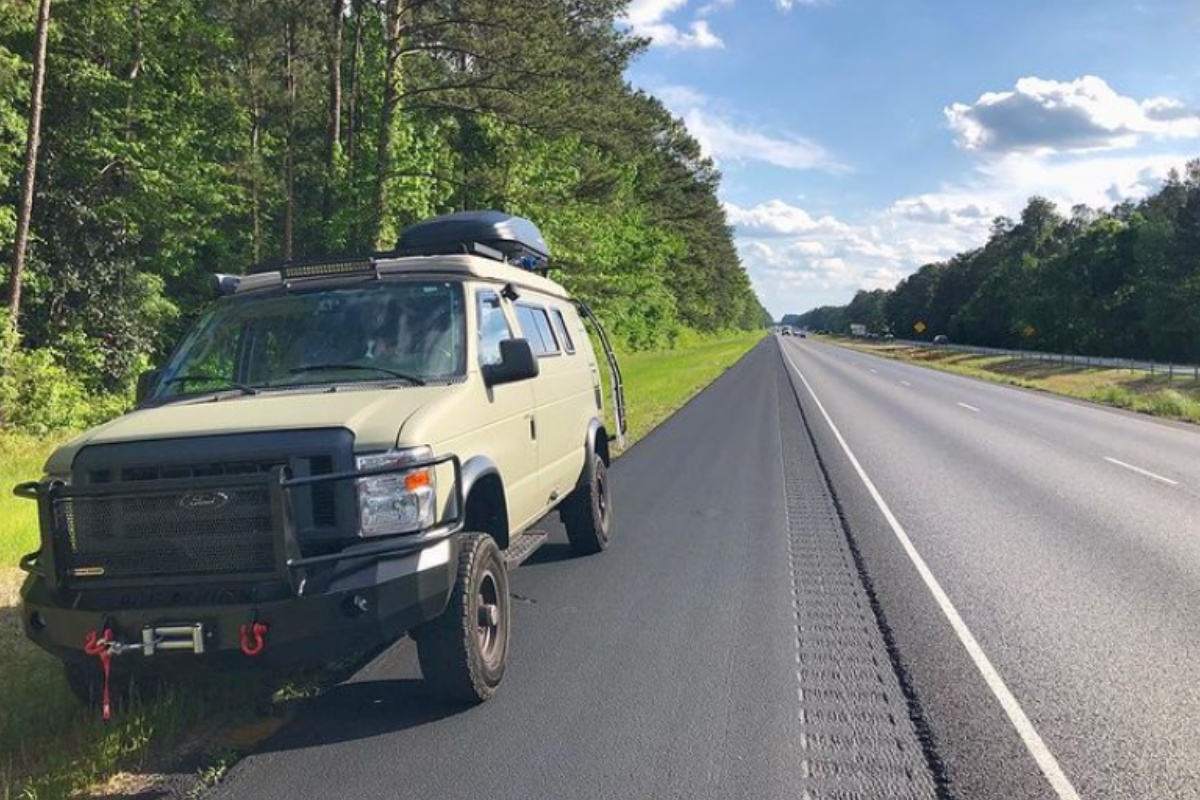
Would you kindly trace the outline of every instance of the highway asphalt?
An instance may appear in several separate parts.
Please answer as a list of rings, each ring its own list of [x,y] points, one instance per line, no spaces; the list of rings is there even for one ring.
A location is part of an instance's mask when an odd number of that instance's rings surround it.
[[[297,718],[234,768],[211,796],[234,798],[712,798],[933,798],[934,778],[849,551],[846,538],[803,425],[796,399],[775,342],[766,341],[616,462],[611,472],[617,536],[608,552],[587,558],[570,558],[557,522],[548,526],[553,541],[512,574],[516,640],[503,686],[495,699],[471,710],[447,708],[425,697],[412,642],[397,643],[348,682],[306,704]]]
[[[1200,798],[1200,633],[1200,433],[1192,429],[910,366],[805,339],[765,341],[616,463],[611,472],[618,534],[609,552],[581,560],[569,556],[556,521],[545,525],[553,541],[512,575],[516,632],[509,671],[497,699],[467,711],[442,706],[424,696],[412,642],[400,641],[346,682],[304,705],[297,717],[235,768],[207,797],[636,798]]]
[[[781,343],[794,371],[804,376],[801,394],[805,413],[902,662],[902,670],[922,707],[951,794],[965,798],[983,797],[1184,798],[1200,797],[1200,690],[1197,683],[1200,632],[1200,430],[918,367],[806,339]],[[884,514],[881,499],[1029,724],[1024,740]],[[1062,771],[1056,788],[1035,759],[1029,729]]]

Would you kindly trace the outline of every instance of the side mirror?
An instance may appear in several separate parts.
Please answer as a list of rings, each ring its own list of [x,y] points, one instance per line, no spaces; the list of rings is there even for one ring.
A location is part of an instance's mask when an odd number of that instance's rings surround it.
[[[162,370],[158,369],[154,369],[142,373],[138,376],[135,395],[135,400],[139,404],[147,398],[157,382],[161,375]]]
[[[486,385],[492,386],[526,380],[539,376],[539,364],[527,339],[507,339],[499,342],[501,363],[483,366],[483,378]]]

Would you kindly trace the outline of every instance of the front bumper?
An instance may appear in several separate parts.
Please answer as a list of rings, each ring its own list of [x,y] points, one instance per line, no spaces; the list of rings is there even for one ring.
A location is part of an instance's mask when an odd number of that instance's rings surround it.
[[[425,462],[295,478],[278,469],[267,475],[238,478],[239,486],[261,484],[269,487],[272,511],[275,569],[241,575],[154,577],[116,580],[83,578],[69,568],[71,539],[63,534],[56,505],[79,497],[159,495],[192,488],[187,479],[75,489],[56,483],[29,483],[17,487],[16,494],[38,500],[42,526],[42,549],[22,560],[22,567],[31,573],[22,591],[24,629],[32,641],[63,660],[84,659],[87,636],[110,630],[123,664],[182,664],[224,660],[295,664],[324,662],[351,652],[384,644],[444,611],[455,580],[459,532],[462,527],[461,465],[457,457],[449,454]],[[291,510],[290,488],[328,481],[341,481],[450,462],[454,470],[453,516],[432,530],[359,543],[331,554],[302,557]],[[198,627],[193,647],[178,649],[139,647],[139,643],[153,641],[157,631]],[[247,656],[244,629],[257,623],[267,626],[262,653]],[[240,581],[273,588],[248,596],[219,588]],[[105,598],[150,593],[149,602],[125,603]],[[174,586],[183,600],[164,600],[158,595],[171,593]]]
[[[251,604],[168,606],[115,610],[73,609],[38,576],[29,577],[22,592],[25,634],[35,643],[63,661],[88,659],[83,649],[89,633],[111,630],[116,641],[129,646],[143,641],[143,630],[200,624],[203,635],[203,653],[160,650],[150,655],[133,648],[120,657],[121,666],[159,668],[201,663],[230,665],[257,663],[294,666],[327,662],[350,653],[383,645],[444,612],[455,578],[459,537],[451,536],[424,549],[400,558],[378,560],[340,572],[322,592]],[[242,627],[257,622],[267,626],[262,653],[251,658],[242,652]]]

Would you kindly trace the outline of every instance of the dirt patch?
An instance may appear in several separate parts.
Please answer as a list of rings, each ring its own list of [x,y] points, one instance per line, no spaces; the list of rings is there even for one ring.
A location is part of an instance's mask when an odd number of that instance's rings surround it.
[[[18,569],[0,567],[0,609],[15,607],[19,604],[19,591],[25,577],[25,573]]]

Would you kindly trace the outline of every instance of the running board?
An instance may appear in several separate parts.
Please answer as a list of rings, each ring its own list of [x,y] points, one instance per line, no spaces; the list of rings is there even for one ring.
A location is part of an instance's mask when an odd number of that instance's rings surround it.
[[[546,542],[548,536],[545,532],[529,531],[520,536],[513,542],[509,546],[505,552],[504,556],[506,564],[509,568],[515,568],[524,562]]]

